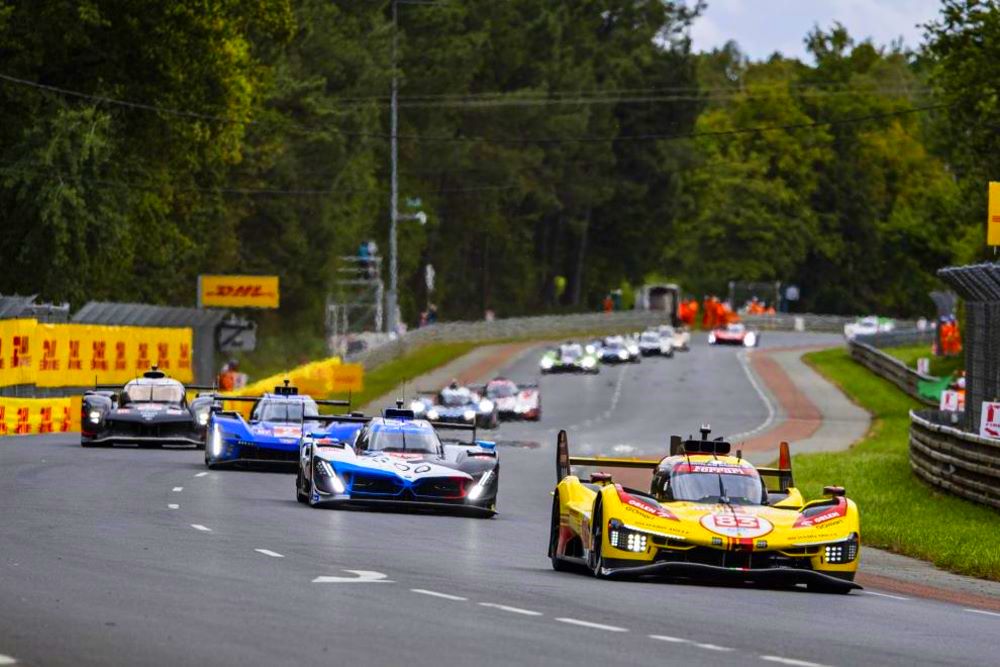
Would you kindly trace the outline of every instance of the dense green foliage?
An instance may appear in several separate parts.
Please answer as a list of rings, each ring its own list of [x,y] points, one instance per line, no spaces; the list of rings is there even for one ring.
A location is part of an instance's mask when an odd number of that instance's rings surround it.
[[[846,452],[792,455],[796,483],[808,497],[818,497],[825,484],[842,484],[861,509],[863,544],[930,561],[942,568],[968,575],[1000,580],[1000,537],[995,530],[997,511],[938,491],[920,482],[911,472],[908,456],[909,409],[921,407],[892,384],[853,362],[845,348],[809,353],[805,359],[872,415],[873,421],[869,434]],[[900,516],[905,507],[905,520]]]
[[[936,267],[981,255],[985,188],[997,156],[997,85],[988,74],[1000,51],[1000,12],[994,3],[947,0],[920,53],[854,42],[839,25],[806,36],[814,63],[775,57],[749,63],[734,44],[709,54],[692,54],[685,34],[699,12],[698,3],[634,0],[466,0],[458,3],[399,3],[400,203],[418,197],[431,222],[400,224],[401,303],[408,322],[433,299],[444,318],[479,317],[489,307],[501,315],[595,307],[608,290],[655,274],[676,279],[694,294],[722,291],[729,280],[780,280],[802,285],[802,308],[826,312],[924,313]],[[191,305],[196,275],[203,272],[278,273],[282,280],[282,323],[316,329],[341,257],[372,237],[384,252],[388,228],[389,89],[392,78],[392,9],[390,0],[173,1],[169,3],[6,1],[0,13],[0,178],[2,293],[38,293],[50,300],[112,299]],[[437,267],[437,290],[427,295],[422,272],[428,262]]]

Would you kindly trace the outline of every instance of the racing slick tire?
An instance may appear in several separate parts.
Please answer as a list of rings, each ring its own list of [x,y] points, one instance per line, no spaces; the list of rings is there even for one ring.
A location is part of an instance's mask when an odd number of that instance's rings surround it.
[[[592,548],[588,555],[588,566],[594,577],[601,579],[607,577],[603,572],[603,558],[602,554],[603,536],[603,527],[602,508],[599,496],[593,508],[591,525],[592,537]]]
[[[301,470],[297,473],[296,482],[296,500],[300,503],[304,504],[308,504],[309,494],[303,491],[302,488],[303,486]]]
[[[560,505],[558,492],[553,498],[550,526],[549,555],[553,570],[560,572],[567,572],[573,569],[571,565],[560,558],[555,554],[558,546],[559,532]]]

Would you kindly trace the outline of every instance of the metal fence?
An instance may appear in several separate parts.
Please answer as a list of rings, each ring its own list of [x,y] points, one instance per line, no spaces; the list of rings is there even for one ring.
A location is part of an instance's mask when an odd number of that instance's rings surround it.
[[[910,462],[914,473],[930,484],[972,501],[1000,509],[1000,441],[981,437],[957,427],[961,420],[959,413],[942,412],[937,410],[922,410],[910,412]]]
[[[898,359],[886,353],[869,343],[855,339],[849,342],[849,351],[853,359],[870,370],[877,375],[893,383],[910,396],[928,405],[937,405],[936,401],[923,397],[919,393],[919,381],[937,381],[936,377],[919,373]]]

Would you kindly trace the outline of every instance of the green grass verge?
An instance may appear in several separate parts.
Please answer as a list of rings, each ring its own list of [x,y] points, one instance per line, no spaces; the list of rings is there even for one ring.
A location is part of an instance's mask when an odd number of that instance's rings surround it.
[[[964,357],[936,357],[932,354],[928,345],[910,345],[884,348],[881,350],[900,360],[909,367],[915,369],[919,358],[926,357],[930,359],[930,374],[939,377],[951,376],[956,371],[964,369]]]
[[[429,344],[418,348],[401,357],[385,363],[365,373],[364,380],[364,390],[353,394],[351,398],[353,406],[361,407],[387,393],[406,379],[412,379],[438,368],[462,356],[483,343],[475,342]],[[333,398],[347,398],[347,394],[337,394]]]
[[[864,439],[846,452],[796,455],[793,463],[796,483],[807,497],[820,496],[824,484],[842,484],[861,511],[863,543],[929,561],[940,567],[959,573],[996,580],[1000,578],[1000,513],[937,491],[919,481],[911,471],[908,456],[909,409],[922,407],[890,383],[876,376],[851,360],[847,351],[839,348],[806,354],[805,360],[873,416],[872,428]]]

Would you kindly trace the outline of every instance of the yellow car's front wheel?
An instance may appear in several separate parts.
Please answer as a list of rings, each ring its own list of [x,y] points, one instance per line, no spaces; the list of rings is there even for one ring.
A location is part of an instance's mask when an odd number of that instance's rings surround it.
[[[592,512],[591,528],[592,536],[592,547],[588,555],[588,567],[596,578],[604,578],[602,549],[603,545],[603,525],[602,508],[599,495]]]

